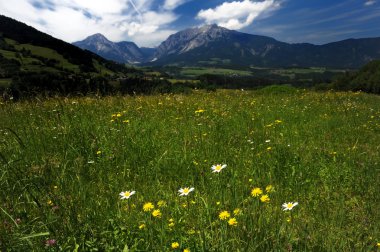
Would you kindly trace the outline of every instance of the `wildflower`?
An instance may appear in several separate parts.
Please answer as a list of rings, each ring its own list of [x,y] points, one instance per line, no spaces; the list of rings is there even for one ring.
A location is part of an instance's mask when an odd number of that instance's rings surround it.
[[[211,168],[214,173],[217,172],[217,173],[222,172],[220,171],[228,166],[226,164],[222,165],[220,164],[216,164],[218,165],[213,165]]]
[[[261,202],[268,203],[270,200],[269,196],[266,194],[262,196],[261,195],[260,200]]]
[[[186,196],[195,189],[193,188],[186,187],[184,188],[180,188],[179,191],[180,195],[178,196]]]
[[[123,123],[129,123],[131,121],[129,120],[123,120]]]
[[[52,200],[48,200],[47,203],[49,206],[53,206],[54,204]]]
[[[124,191],[126,192],[122,192],[119,194],[121,197],[121,199],[129,199],[134,193],[135,195],[135,191]]]
[[[162,215],[160,210],[159,209],[155,209],[154,211],[153,209],[152,216],[156,218],[161,218]]]
[[[380,242],[378,242],[377,245],[378,248],[380,248]]]
[[[53,186],[54,189],[58,189],[58,186],[54,185],[56,186]]]
[[[267,147],[268,152],[269,151],[272,150],[272,147]]]
[[[143,207],[143,211],[147,212],[153,210],[155,207],[153,203],[149,202],[148,202],[144,204]]]
[[[172,228],[173,226],[174,228],[175,224],[174,222],[170,222],[168,225],[168,227]]]
[[[216,201],[216,205],[220,205],[221,204],[219,200],[217,203]]]
[[[265,189],[267,193],[273,192],[274,191],[274,187],[272,185],[268,185],[268,187],[267,185]]]
[[[233,212],[234,216],[242,215],[240,214],[242,213],[241,209],[237,208],[236,209],[235,208]]]
[[[158,207],[165,207],[167,204],[165,201],[161,200],[157,202]]]
[[[173,249],[175,249],[179,248],[179,243],[177,242],[173,242],[171,245],[172,250]]]
[[[55,246],[57,241],[54,239],[50,239],[45,241],[45,245],[46,247]]]
[[[147,226],[145,224],[141,224],[140,226],[139,224],[139,228],[140,230],[145,228]]]
[[[103,152],[99,150],[95,153],[98,155],[99,155]]]
[[[228,220],[228,224],[231,226],[237,226],[238,222],[237,222],[236,218],[231,218]]]
[[[186,248],[182,251],[185,252],[190,252],[190,249],[188,248]]]
[[[119,113],[115,116],[117,117],[121,117],[122,116],[121,113]]]
[[[230,217],[230,213],[227,211],[222,211],[221,213],[220,211],[219,218],[219,219],[224,220],[228,219]]]
[[[286,203],[282,204],[283,210],[284,211],[288,210],[292,210],[294,207],[298,205],[298,202],[293,202],[295,203],[291,202]]]
[[[203,113],[206,111],[202,109],[199,109],[195,111],[196,114]]]
[[[194,229],[190,229],[190,231],[189,229],[187,233],[190,235],[192,235],[196,233]]]
[[[262,189],[260,188],[253,188],[251,192],[252,197],[257,197],[263,193]]]

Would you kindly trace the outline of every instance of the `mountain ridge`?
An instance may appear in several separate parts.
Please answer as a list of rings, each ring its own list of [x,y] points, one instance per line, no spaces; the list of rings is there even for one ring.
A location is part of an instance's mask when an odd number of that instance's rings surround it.
[[[344,68],[358,68],[372,60],[380,59],[380,37],[342,40],[321,45],[316,45],[309,43],[286,43],[267,36],[249,34],[227,29],[214,24],[185,29],[171,35],[157,47],[142,49],[132,42],[112,42],[107,39],[104,43],[100,39],[91,45],[84,46],[83,41],[88,41],[91,36],[82,41],[75,42],[74,44],[98,54],[103,57],[119,62],[137,64],[142,63],[146,65],[176,65],[180,66],[229,65],[264,67],[321,67]],[[103,44],[104,49],[96,51],[93,44]],[[126,48],[122,48],[122,44],[130,45]],[[148,55],[144,54],[144,50],[149,51]]]

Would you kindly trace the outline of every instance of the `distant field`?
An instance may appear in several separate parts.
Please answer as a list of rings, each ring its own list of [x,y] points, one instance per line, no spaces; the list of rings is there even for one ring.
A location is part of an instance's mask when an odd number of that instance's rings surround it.
[[[10,84],[12,80],[13,79],[6,78],[8,79],[0,79],[0,88],[3,87],[8,87]]]
[[[196,77],[200,75],[206,74],[225,75],[230,75],[249,76],[253,74],[249,71],[238,70],[219,68],[183,68],[181,71],[181,75],[191,77]]]
[[[286,87],[271,87],[256,91],[225,91],[209,92],[195,91],[189,95],[166,95],[146,96],[62,98],[14,103],[0,102],[0,203],[0,251],[260,251],[377,251],[380,240],[380,97],[361,93],[319,93]],[[179,196],[178,190],[185,187],[194,188],[187,196]],[[284,211],[283,203],[299,202],[292,210]],[[211,166],[227,164],[220,172],[212,172]],[[136,191],[127,199],[121,199],[119,193]]]

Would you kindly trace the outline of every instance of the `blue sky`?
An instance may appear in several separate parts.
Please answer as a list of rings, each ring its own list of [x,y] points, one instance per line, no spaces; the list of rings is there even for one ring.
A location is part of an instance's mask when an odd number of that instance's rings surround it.
[[[214,23],[227,28],[249,33],[269,36],[285,42],[296,43],[306,42],[320,44],[351,38],[374,37],[380,37],[380,0],[276,0],[132,0],[0,0],[0,14],[8,16],[23,22],[51,35],[69,42],[77,41],[95,33],[101,33],[113,41],[133,41],[140,46],[156,46],[171,34],[186,28]]]

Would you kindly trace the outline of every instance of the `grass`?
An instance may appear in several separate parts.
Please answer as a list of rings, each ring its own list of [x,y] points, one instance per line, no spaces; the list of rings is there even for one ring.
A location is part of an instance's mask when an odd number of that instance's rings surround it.
[[[192,251],[375,251],[380,238],[380,155],[380,97],[361,93],[318,93],[301,90],[289,92],[221,91],[211,93],[197,91],[190,95],[170,95],[93,98],[61,98],[0,104],[0,163],[1,204],[0,213],[0,250],[5,251],[97,251],[183,251],[188,248]],[[299,202],[291,211],[283,211],[281,205],[286,202]],[[185,196],[179,196],[178,190],[185,187],[194,187],[194,191]],[[212,173],[211,166],[217,164],[228,164],[220,173]],[[120,199],[119,192],[136,191],[129,199]],[[255,192],[263,191],[255,198],[251,192],[256,188]],[[262,202],[264,194],[269,197],[269,202]]]
[[[225,75],[233,75],[246,76],[250,76],[253,74],[249,71],[239,70],[230,69],[218,68],[198,68],[186,67],[181,70],[181,75],[189,77],[196,77],[200,75],[206,74]]]
[[[56,52],[56,51],[49,48],[31,45],[29,44],[21,44],[19,45],[15,45],[16,49],[20,50],[23,48],[30,50],[33,55],[35,55],[43,57],[49,59],[53,59],[58,61],[60,66],[66,69],[79,72],[79,68],[78,66],[71,63],[60,54]]]

